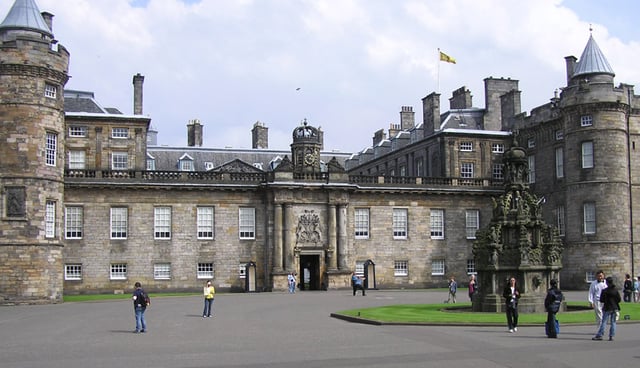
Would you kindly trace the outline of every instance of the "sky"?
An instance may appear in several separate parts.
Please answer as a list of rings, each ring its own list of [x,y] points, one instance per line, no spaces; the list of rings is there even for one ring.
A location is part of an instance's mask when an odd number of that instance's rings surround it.
[[[127,0],[35,0],[40,10],[54,14],[53,30],[56,40],[71,52],[68,89],[92,91],[102,107],[114,107],[126,114],[133,114],[133,74],[145,75],[143,113],[151,118],[160,145],[187,146],[187,123],[198,118],[203,125],[203,148],[251,148],[251,129],[258,120],[269,128],[269,149],[290,150],[292,131],[304,121],[324,131],[324,147],[326,151],[359,152],[371,145],[374,132],[398,123],[402,106],[413,106],[417,123],[422,122],[422,98],[433,92],[441,93],[441,113],[448,110],[451,93],[464,85],[471,91],[474,107],[484,108],[484,79],[489,77],[518,79],[524,113],[549,101],[556,91],[566,85],[565,56],[580,57],[591,33],[615,72],[615,84],[640,84],[640,30],[633,18],[640,14],[639,0],[521,0]],[[3,20],[14,0],[0,0],[0,16]],[[438,48],[456,60],[456,65],[439,61]]]

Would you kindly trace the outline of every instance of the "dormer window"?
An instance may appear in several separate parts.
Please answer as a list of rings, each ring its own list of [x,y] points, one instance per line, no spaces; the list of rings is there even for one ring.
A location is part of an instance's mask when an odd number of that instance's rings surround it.
[[[182,157],[181,156],[178,163],[178,167],[180,171],[194,171],[194,161],[192,157],[185,153]]]
[[[147,153],[146,164],[146,170],[151,171],[155,171],[156,169],[156,163],[155,158],[151,155]]]

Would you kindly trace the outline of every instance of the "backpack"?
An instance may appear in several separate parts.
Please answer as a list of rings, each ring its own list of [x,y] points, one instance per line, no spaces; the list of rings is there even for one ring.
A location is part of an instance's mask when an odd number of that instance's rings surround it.
[[[143,291],[143,290],[139,290],[137,297],[138,296],[136,300],[141,307],[146,307],[150,305],[150,299],[146,292]]]
[[[559,290],[554,290],[553,293],[554,299],[550,306],[549,305],[549,310],[553,313],[557,313],[560,309],[561,304],[563,299],[563,295],[561,291]]]

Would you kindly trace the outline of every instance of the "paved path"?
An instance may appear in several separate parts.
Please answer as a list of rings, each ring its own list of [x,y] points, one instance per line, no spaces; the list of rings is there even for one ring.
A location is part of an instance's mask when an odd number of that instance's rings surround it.
[[[233,294],[218,295],[214,302],[214,318],[201,318],[202,302],[201,297],[155,298],[147,314],[149,333],[133,334],[134,321],[131,301],[117,301],[86,303],[68,303],[57,305],[0,307],[0,368],[45,367],[49,368],[148,367],[251,367],[282,368],[305,367],[381,368],[392,367],[599,367],[636,367],[640,365],[640,324],[619,325],[616,341],[591,342],[595,326],[563,326],[558,339],[546,339],[542,327],[521,327],[517,333],[508,334],[505,327],[398,326],[375,326],[351,323],[328,317],[332,312],[353,308],[405,303],[440,302],[447,297],[445,292],[423,291],[371,291],[365,296],[352,296],[350,291],[279,293]],[[565,293],[569,300],[582,300],[585,292]]]

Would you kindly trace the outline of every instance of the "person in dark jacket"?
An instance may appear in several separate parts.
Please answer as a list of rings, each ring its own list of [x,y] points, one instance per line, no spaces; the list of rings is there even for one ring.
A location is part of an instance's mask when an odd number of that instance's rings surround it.
[[[613,342],[616,330],[616,322],[617,316],[620,310],[620,305],[621,297],[619,292],[615,286],[612,277],[606,277],[607,288],[602,291],[600,298],[600,302],[603,303],[603,316],[596,336],[591,339],[594,340],[603,340],[603,336],[607,321],[610,321],[609,340]]]
[[[135,289],[132,295],[133,304],[136,323],[135,333],[145,333],[147,329],[145,317],[144,315],[147,307],[146,296],[140,282],[135,282]]]
[[[633,282],[632,282],[630,274],[626,274],[625,276],[625,280],[623,286],[623,298],[624,302],[631,302],[633,290]]]
[[[563,294],[558,288],[557,280],[553,279],[550,282],[550,287],[548,291],[544,302],[545,310],[547,311],[547,315],[546,330],[548,338],[557,338],[557,329],[556,314],[560,309],[561,304],[563,299]]]
[[[511,276],[503,291],[503,296],[505,300],[506,306],[506,315],[508,326],[508,332],[512,333],[517,332],[518,318],[518,311],[517,307],[518,301],[520,297],[520,293],[518,289],[516,283],[516,279]]]

